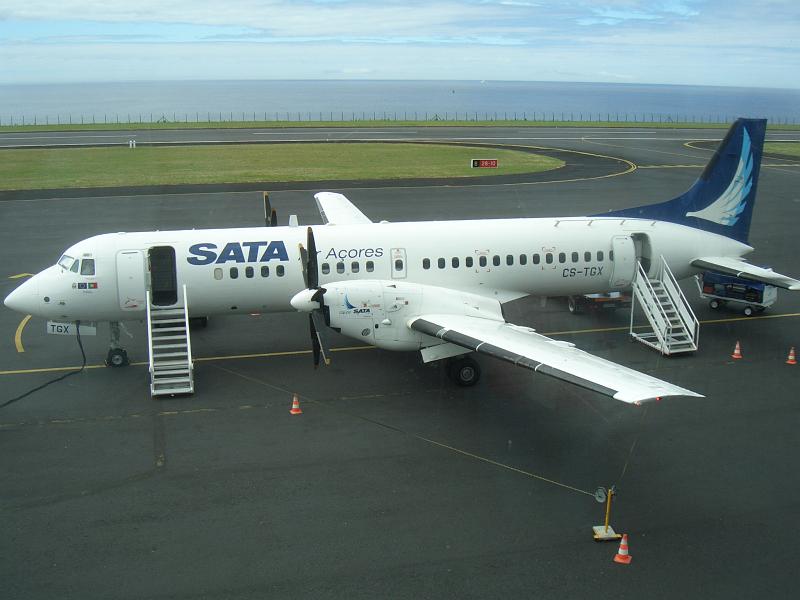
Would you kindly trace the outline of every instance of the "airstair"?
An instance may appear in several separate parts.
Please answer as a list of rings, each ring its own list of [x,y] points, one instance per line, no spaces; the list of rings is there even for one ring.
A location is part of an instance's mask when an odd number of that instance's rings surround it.
[[[184,284],[182,300],[183,306],[160,307],[152,304],[150,290],[147,291],[147,319],[149,350],[149,369],[151,377],[151,393],[152,397],[164,395],[190,394],[194,392],[193,367],[189,326],[187,290]]]
[[[631,310],[630,335],[639,341],[659,351],[664,355],[669,355],[696,351],[698,347],[699,333],[699,323],[681,289],[662,255],[656,276],[650,279],[639,262],[637,266],[637,272],[632,283],[633,295]],[[634,332],[634,317],[637,307],[643,312],[649,324],[648,330],[644,332]]]

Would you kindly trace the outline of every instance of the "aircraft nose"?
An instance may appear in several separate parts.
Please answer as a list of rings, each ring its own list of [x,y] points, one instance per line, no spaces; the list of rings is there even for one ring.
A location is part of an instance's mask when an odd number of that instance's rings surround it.
[[[4,305],[11,309],[23,313],[34,313],[39,303],[38,282],[34,277],[21,285],[14,290],[4,299]]]

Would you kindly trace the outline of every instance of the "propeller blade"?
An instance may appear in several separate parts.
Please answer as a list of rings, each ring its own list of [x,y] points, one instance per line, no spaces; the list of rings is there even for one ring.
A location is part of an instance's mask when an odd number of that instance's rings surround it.
[[[303,278],[306,288],[308,288],[308,271],[307,267],[308,259],[308,254],[306,250],[302,244],[298,244],[299,248],[301,266]]]
[[[317,289],[319,286],[319,276],[318,267],[316,246],[313,231],[311,227],[307,227],[307,238],[308,260],[307,264],[308,278],[307,284],[309,289]]]
[[[330,345],[327,336],[327,326],[324,315],[321,310],[315,310],[310,314],[312,327],[312,332],[319,346],[319,350],[326,366],[330,364],[329,351]],[[318,365],[318,358],[314,358],[317,362]]]
[[[314,323],[313,312],[309,314],[309,321],[311,336],[312,347],[314,367],[315,369],[319,366],[321,351],[321,344],[319,339],[317,330]]]
[[[268,192],[263,192],[264,211],[265,221],[265,226],[269,227],[277,224],[276,216],[276,212],[271,206]]]

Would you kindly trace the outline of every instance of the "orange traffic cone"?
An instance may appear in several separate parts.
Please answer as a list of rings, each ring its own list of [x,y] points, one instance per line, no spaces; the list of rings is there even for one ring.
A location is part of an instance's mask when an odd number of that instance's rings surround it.
[[[788,357],[786,361],[786,364],[793,365],[797,364],[795,353],[795,348],[791,347]]]
[[[613,560],[618,563],[625,564],[630,564],[632,557],[628,552],[628,534],[623,534],[619,547],[618,552],[615,556]]]
[[[733,359],[742,359],[743,357],[741,353],[741,350],[739,341],[737,340],[735,348],[733,353],[732,356]]]
[[[299,398],[296,392],[293,396],[292,408],[290,410],[290,414],[294,415],[298,415],[303,413],[300,407]]]

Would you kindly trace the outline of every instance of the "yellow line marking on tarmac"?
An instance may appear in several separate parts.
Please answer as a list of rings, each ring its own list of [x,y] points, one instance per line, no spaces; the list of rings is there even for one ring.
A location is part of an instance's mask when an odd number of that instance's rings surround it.
[[[27,324],[32,317],[33,316],[29,314],[24,317],[21,321],[16,330],[14,338],[15,346],[18,353],[24,353],[25,351],[23,346],[21,337],[24,329]]]
[[[8,279],[17,279],[34,276],[30,273],[19,273],[21,274],[11,275],[13,276],[8,276]]]
[[[206,357],[195,358],[194,362],[204,362],[258,358],[274,358],[286,356],[303,355],[311,354],[311,350],[297,350],[276,352]],[[746,316],[704,320],[699,321],[700,324],[711,324],[730,323],[742,321],[746,322],[770,319],[789,318],[800,317],[800,312],[769,315]],[[618,327],[595,328],[542,332],[543,336],[612,332],[629,330],[628,325]],[[80,370],[81,366],[38,368],[10,370],[0,370],[0,376],[11,375],[44,373],[76,370]],[[375,350],[375,346],[356,346],[352,347],[331,348],[331,352],[339,352],[369,350]],[[103,364],[86,365],[85,369],[108,368]],[[141,361],[130,363],[130,366],[146,366],[148,362]],[[639,329],[647,327],[646,325],[633,327]]]

